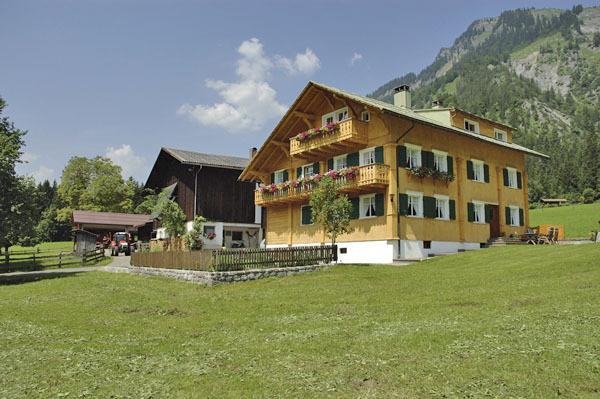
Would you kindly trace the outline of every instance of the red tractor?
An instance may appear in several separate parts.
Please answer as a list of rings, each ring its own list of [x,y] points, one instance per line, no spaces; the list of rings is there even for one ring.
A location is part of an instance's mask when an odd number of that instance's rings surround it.
[[[130,256],[133,248],[131,241],[131,235],[126,232],[119,232],[114,234],[111,243],[111,256],[119,256],[120,253],[124,253],[126,256]]]

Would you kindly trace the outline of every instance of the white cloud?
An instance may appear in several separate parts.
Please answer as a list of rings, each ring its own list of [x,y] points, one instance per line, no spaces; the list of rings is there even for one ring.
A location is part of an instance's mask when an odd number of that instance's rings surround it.
[[[296,54],[294,61],[286,57],[276,56],[277,65],[286,70],[289,74],[294,75],[299,73],[310,74],[314,72],[320,68],[320,61],[316,54],[309,48],[307,48],[304,53],[300,53]]]
[[[39,168],[29,174],[38,182],[42,182],[46,180],[53,181],[55,178],[55,170],[51,168],[42,165]]]
[[[126,144],[122,144],[119,148],[108,147],[105,156],[111,160],[115,164],[120,166],[122,170],[122,174],[125,179],[132,175],[136,180],[141,180],[145,177],[146,169],[146,162],[145,158],[136,155],[130,145]]]
[[[354,52],[350,60],[350,65],[353,66],[357,63],[361,61],[363,59],[363,55],[359,53],[355,52]]]
[[[25,151],[21,156],[20,160],[26,163],[30,163],[38,159],[38,157],[36,154]]]
[[[320,68],[320,61],[314,52],[307,48],[305,52],[297,54],[293,60],[280,56],[269,57],[265,52],[263,44],[256,38],[252,38],[243,42],[237,50],[240,56],[237,65],[236,73],[239,78],[239,82],[225,82],[221,80],[206,79],[205,86],[217,92],[223,101],[210,105],[196,104],[198,105],[184,104],[176,111],[180,115],[185,115],[203,125],[220,127],[231,132],[255,131],[262,129],[269,120],[282,116],[288,108],[277,100],[277,92],[269,83],[272,71],[277,68],[285,70],[290,74],[309,74]]]

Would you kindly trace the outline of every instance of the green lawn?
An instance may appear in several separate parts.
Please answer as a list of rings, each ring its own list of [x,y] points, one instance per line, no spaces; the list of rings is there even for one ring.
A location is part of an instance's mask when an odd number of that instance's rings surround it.
[[[21,251],[34,252],[38,250],[41,252],[55,253],[64,252],[71,252],[73,249],[73,241],[64,241],[62,242],[52,242],[42,243],[33,247],[25,247],[16,245],[9,248],[9,252],[16,251],[20,252]]]
[[[342,266],[314,273],[210,288],[172,280],[97,272],[18,285],[0,286],[0,366],[2,370],[0,397],[21,398],[50,397],[180,398],[193,397],[382,397],[596,397],[600,396],[600,245],[590,244],[578,246],[524,246],[504,247],[438,258],[410,266]]]
[[[530,210],[530,226],[536,226],[542,224],[557,224],[564,225],[566,238],[584,238],[589,239],[591,230],[600,230],[600,202],[597,203],[573,205],[557,207],[549,207]]]

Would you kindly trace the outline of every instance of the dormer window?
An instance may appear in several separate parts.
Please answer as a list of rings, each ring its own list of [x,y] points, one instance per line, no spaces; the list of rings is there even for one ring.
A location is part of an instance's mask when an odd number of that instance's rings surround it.
[[[494,129],[495,137],[496,139],[500,141],[507,142],[507,132],[499,129]]]
[[[479,134],[479,123],[465,118],[464,121],[464,129],[471,132]]]

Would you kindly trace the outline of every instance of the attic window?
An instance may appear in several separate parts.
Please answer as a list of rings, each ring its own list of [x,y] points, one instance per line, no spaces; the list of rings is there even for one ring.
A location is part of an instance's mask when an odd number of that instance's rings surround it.
[[[369,122],[370,120],[370,115],[369,111],[365,111],[361,112],[361,120],[365,122]]]
[[[344,107],[333,112],[326,114],[322,116],[322,125],[326,125],[330,123],[334,123],[334,122],[338,123],[346,119],[348,119],[348,108]]]
[[[498,140],[505,142],[507,141],[507,132],[499,129],[494,129],[495,134],[495,138]]]
[[[464,121],[464,129],[471,132],[475,133],[479,133],[479,123],[465,118]]]

